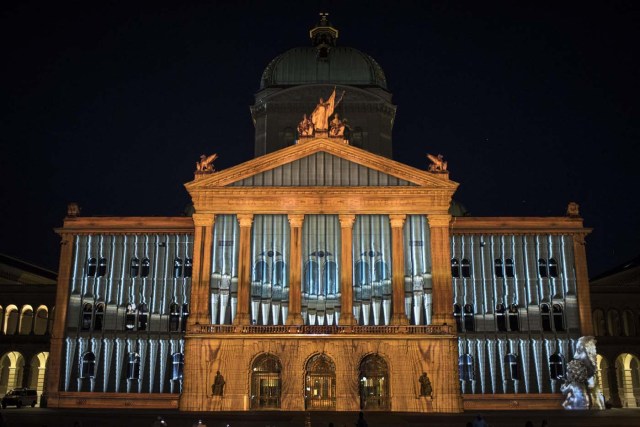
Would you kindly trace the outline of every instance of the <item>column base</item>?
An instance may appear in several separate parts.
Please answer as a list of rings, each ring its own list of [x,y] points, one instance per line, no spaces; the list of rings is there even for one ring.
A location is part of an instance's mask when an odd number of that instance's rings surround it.
[[[236,325],[250,325],[251,323],[249,314],[245,313],[237,313],[235,318],[234,319],[233,324]]]
[[[351,326],[356,325],[356,322],[354,317],[352,313],[342,313],[339,320],[339,325],[342,326]]]
[[[287,318],[285,322],[285,325],[303,325],[304,323],[303,319],[300,313],[293,313],[289,312]]]
[[[409,323],[409,319],[408,321],[407,316],[401,313],[399,314],[393,314],[390,323],[393,325],[408,325]]]

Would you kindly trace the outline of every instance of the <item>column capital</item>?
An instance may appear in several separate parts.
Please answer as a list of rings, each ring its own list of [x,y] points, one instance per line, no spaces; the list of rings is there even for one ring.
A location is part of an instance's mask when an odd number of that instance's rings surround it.
[[[250,214],[244,213],[242,214],[237,214],[237,219],[241,228],[244,227],[251,227],[253,220],[253,214]]]
[[[288,220],[292,228],[298,228],[302,227],[304,220],[304,215],[302,214],[288,214]]]
[[[195,226],[198,227],[208,227],[213,226],[215,217],[215,214],[205,213],[193,213],[192,218]]]
[[[341,226],[341,228],[352,228],[355,220],[355,215],[351,214],[345,214],[343,215],[339,215],[339,219]]]
[[[389,217],[391,228],[402,228],[404,224],[406,217],[406,215],[402,214],[390,214]]]
[[[428,223],[430,228],[439,227],[449,227],[451,220],[451,215],[447,214],[427,214]]]

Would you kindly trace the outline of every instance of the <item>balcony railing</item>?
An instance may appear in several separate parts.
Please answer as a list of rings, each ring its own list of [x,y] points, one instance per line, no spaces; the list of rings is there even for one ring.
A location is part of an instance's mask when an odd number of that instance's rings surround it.
[[[380,326],[333,326],[306,325],[302,326],[288,325],[270,325],[266,326],[250,325],[201,325],[196,324],[189,327],[188,334],[214,334],[218,335],[237,334],[286,334],[309,335],[338,335],[365,334],[388,335],[400,334],[419,335],[449,335],[453,333],[451,325],[436,325],[418,326],[402,325]]]

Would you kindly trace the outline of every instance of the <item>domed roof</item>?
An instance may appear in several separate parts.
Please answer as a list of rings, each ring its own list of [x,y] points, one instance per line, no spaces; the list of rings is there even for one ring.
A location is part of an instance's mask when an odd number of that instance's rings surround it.
[[[276,86],[287,86],[320,83],[341,84],[363,86],[377,86],[386,89],[386,80],[383,70],[372,57],[356,49],[348,47],[336,47],[336,41],[338,37],[338,31],[329,23],[327,14],[322,13],[320,21],[310,32],[312,46],[291,49],[273,59],[263,72],[260,89]]]
[[[320,57],[316,47],[311,46],[292,49],[276,57],[265,69],[262,76],[260,88],[264,89],[272,86],[283,86],[320,83],[371,86],[379,86],[386,89],[386,80],[383,70],[372,57],[356,49],[348,47],[332,47],[328,52],[326,57]]]

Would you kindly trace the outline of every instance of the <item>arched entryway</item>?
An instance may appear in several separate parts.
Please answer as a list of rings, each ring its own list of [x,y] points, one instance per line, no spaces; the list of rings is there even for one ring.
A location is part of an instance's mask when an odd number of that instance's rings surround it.
[[[44,389],[44,385],[46,369],[47,360],[49,356],[49,352],[40,352],[34,356],[31,360],[30,366],[29,387],[37,390],[38,396],[38,401],[40,401],[39,397],[42,393]]]
[[[0,395],[4,395],[7,391],[17,387],[22,387],[23,383],[23,376],[25,361],[21,353],[14,351],[4,354],[0,359]]]
[[[251,409],[273,409],[280,408],[281,398],[281,373],[282,369],[281,364],[276,356],[269,354],[264,354],[257,357],[252,364],[251,375]]]
[[[622,405],[622,407],[631,408],[640,407],[640,360],[634,355],[629,353],[625,353],[618,356],[616,360],[616,373],[618,384],[618,390]]]
[[[336,385],[335,364],[329,357],[323,354],[319,354],[312,357],[306,364],[305,381],[305,409],[310,410],[335,410],[336,404]]]
[[[599,354],[597,356],[597,379],[598,385],[603,394],[605,401],[609,401],[611,398],[611,394],[609,382],[609,364],[607,360]]]
[[[359,374],[360,408],[364,410],[390,410],[389,375],[388,365],[382,357],[376,354],[372,354],[365,357],[360,364]]]

